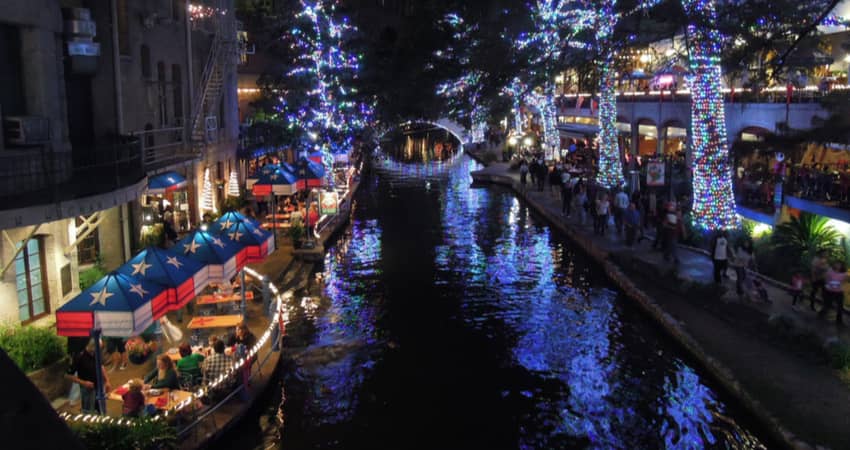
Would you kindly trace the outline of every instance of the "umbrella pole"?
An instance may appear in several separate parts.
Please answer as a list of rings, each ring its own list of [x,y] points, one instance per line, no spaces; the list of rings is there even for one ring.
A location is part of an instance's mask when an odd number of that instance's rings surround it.
[[[90,335],[94,342],[95,347],[94,351],[95,361],[95,400],[100,414],[106,415],[106,409],[104,391],[104,384],[102,367],[100,339],[101,335],[101,329],[97,328],[91,330]]]
[[[244,267],[240,270],[241,300],[241,310],[244,322],[246,315],[246,300],[245,277],[245,271]]]
[[[276,238],[277,234],[276,219],[276,197],[272,190],[272,225],[273,241],[275,249],[277,248]]]

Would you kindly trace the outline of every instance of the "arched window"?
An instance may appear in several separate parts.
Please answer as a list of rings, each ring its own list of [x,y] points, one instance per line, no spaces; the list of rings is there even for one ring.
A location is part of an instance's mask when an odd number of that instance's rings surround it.
[[[147,79],[151,79],[151,68],[150,49],[146,44],[142,44],[140,49],[140,53],[141,69],[143,78]]]

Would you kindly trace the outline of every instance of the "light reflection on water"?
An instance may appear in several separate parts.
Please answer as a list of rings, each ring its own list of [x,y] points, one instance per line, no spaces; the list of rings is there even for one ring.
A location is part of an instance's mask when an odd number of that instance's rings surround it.
[[[305,351],[296,357],[307,390],[302,410],[283,409],[297,424],[283,430],[283,448],[406,448],[401,437],[424,432],[423,441],[445,448],[656,448],[679,449],[716,448],[764,448],[757,438],[734,420],[738,417],[681,356],[681,350],[656,331],[650,322],[631,308],[587,260],[547,227],[537,223],[513,195],[495,188],[472,188],[469,172],[479,166],[464,156],[450,161],[413,164],[390,159],[378,161],[373,182],[359,194],[349,231],[328,251],[324,263],[324,297],[319,307],[301,317],[315,328]]]

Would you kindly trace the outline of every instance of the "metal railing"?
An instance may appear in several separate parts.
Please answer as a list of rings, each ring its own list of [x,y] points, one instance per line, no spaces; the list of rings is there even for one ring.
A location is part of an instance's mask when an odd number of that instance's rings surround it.
[[[193,158],[197,156],[185,138],[185,128],[181,126],[175,126],[148,130],[133,131],[131,135],[139,138],[141,146],[144,166],[146,170],[155,168],[166,165],[181,160]]]
[[[0,178],[0,209],[7,209],[65,201],[105,193],[127,187],[143,179],[145,175],[142,165],[142,157],[140,139],[132,136],[118,136],[111,141],[95,143],[89,146],[75,149],[71,154],[53,152],[49,145],[28,149],[32,154],[27,156],[6,154],[0,156],[0,162],[3,166]]]

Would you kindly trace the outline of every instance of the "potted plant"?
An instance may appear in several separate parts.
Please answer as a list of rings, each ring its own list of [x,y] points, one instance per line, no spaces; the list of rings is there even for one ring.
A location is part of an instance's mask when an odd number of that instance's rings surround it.
[[[293,247],[297,249],[301,247],[304,235],[304,231],[303,227],[299,224],[293,224],[289,230],[289,234],[293,244]]]
[[[125,348],[128,354],[129,361],[138,365],[143,364],[148,358],[151,353],[150,346],[139,337],[135,337],[129,339],[126,343]]]

